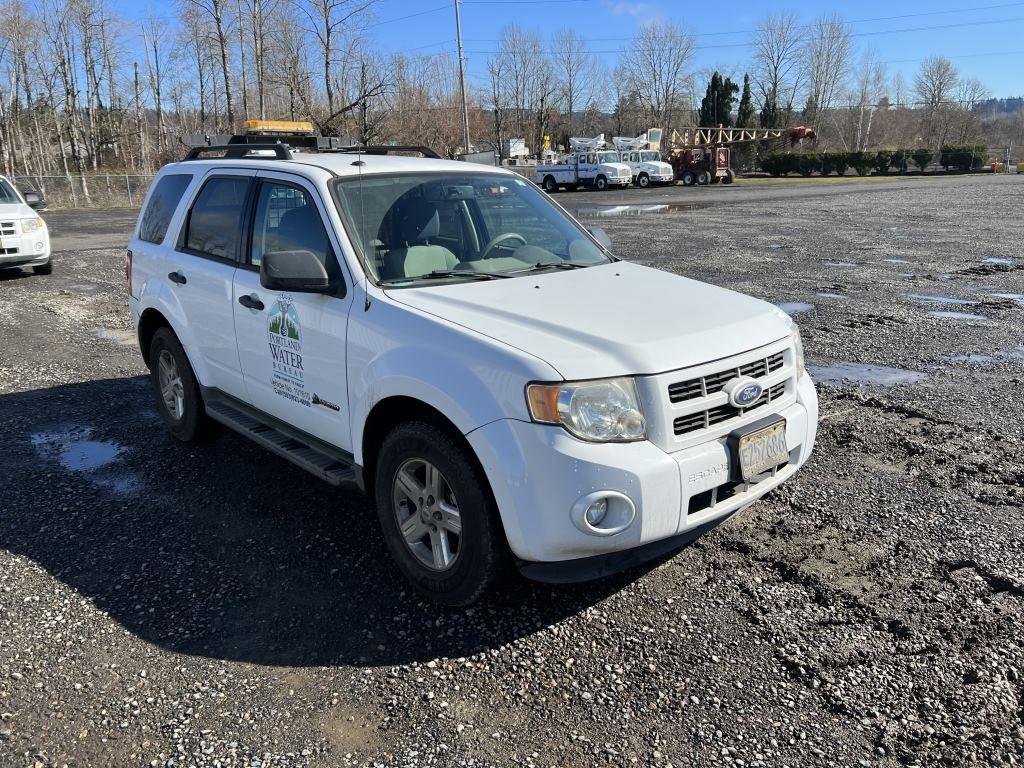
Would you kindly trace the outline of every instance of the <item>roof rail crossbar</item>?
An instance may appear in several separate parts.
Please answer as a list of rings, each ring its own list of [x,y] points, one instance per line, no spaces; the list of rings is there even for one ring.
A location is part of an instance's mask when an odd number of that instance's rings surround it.
[[[244,158],[256,151],[274,151],[276,160],[292,160],[292,155],[287,146],[280,142],[274,143],[245,143],[203,146],[198,146],[191,148],[185,158],[186,161],[201,159],[204,154],[215,152],[224,152],[224,159],[237,159]]]
[[[384,155],[403,152],[418,152],[427,158],[436,159],[441,159],[440,155],[435,151],[429,147],[417,145],[399,145],[395,146],[387,145],[371,145],[367,146],[353,146],[343,148],[339,151],[347,153],[360,153],[378,155]]]

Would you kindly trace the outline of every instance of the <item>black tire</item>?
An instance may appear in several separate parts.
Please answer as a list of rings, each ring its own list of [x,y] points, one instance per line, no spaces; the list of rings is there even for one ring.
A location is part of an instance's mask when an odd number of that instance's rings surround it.
[[[732,184],[735,178],[735,173],[731,169],[727,170],[725,175],[722,179],[722,184]]]
[[[711,174],[707,171],[701,171],[697,178],[697,184],[703,186],[707,185],[711,183]]]
[[[544,178],[543,182],[543,186],[544,190],[550,194],[556,192],[558,188],[554,178],[549,175]]]
[[[52,256],[45,264],[34,266],[32,268],[35,275],[50,275],[53,271],[53,267]]]
[[[637,185],[641,188],[647,188],[650,184],[650,179],[647,173],[641,173],[637,178]]]
[[[598,175],[595,180],[595,188],[599,191],[606,191],[608,188],[608,183],[606,177],[602,175]]]
[[[149,357],[151,371],[150,376],[158,411],[174,437],[183,442],[192,442],[205,436],[209,432],[211,424],[206,414],[199,386],[187,357],[181,344],[171,329],[164,326],[156,331],[151,342]],[[179,417],[170,410],[161,393],[160,374],[160,366],[161,356],[164,352],[173,358],[181,381],[182,413]]]
[[[496,505],[483,472],[461,446],[444,430],[429,422],[410,422],[398,426],[386,437],[377,459],[375,478],[375,500],[379,519],[387,546],[398,567],[417,590],[432,600],[450,606],[469,606],[512,573],[512,561]],[[447,570],[432,570],[419,561],[402,535],[395,507],[394,489],[399,470],[410,460],[427,461],[437,468],[458,501],[462,532],[458,539],[458,555]]]
[[[688,171],[683,174],[682,179],[683,185],[688,187],[693,186],[696,182],[696,176],[692,171]]]

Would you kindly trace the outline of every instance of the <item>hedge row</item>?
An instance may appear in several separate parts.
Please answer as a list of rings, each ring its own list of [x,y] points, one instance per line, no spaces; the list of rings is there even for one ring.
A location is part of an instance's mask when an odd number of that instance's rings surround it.
[[[882,175],[892,170],[905,173],[912,164],[923,172],[935,158],[935,154],[927,148],[883,150],[873,152],[772,153],[762,156],[760,162],[761,169],[776,177],[796,172],[809,177],[816,172],[824,176],[834,173],[844,175],[850,168],[862,177],[873,171]],[[985,145],[952,145],[942,147],[937,160],[948,172],[951,168],[967,171],[985,164],[989,160]]]

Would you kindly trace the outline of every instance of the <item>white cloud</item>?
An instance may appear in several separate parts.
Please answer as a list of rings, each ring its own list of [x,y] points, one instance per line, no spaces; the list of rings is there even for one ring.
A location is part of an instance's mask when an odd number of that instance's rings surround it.
[[[638,25],[643,25],[663,18],[663,12],[661,8],[651,3],[643,2],[632,2],[628,0],[603,0],[602,4],[612,16],[626,16],[635,20]]]

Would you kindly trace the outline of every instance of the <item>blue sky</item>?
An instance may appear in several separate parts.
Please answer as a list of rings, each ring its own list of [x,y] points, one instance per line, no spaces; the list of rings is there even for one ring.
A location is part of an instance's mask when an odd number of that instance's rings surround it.
[[[994,0],[862,0],[856,3],[827,0],[781,3],[768,0],[732,0],[727,4],[654,0],[466,0],[462,4],[463,33],[471,85],[485,85],[487,57],[496,49],[501,26],[512,21],[539,31],[545,40],[560,26],[573,25],[610,65],[641,25],[657,18],[685,23],[696,36],[697,51],[696,68],[715,67],[743,75],[752,54],[750,30],[770,11],[794,11],[802,21],[809,21],[821,13],[836,11],[851,23],[858,52],[871,48],[879,59],[886,62],[890,75],[902,69],[909,85],[920,59],[935,54],[947,55],[964,75],[978,77],[996,97],[1024,95],[1024,2],[998,2]],[[453,0],[379,0],[372,34],[379,49],[415,53],[455,48]],[[120,0],[128,17],[144,15],[145,3]]]

